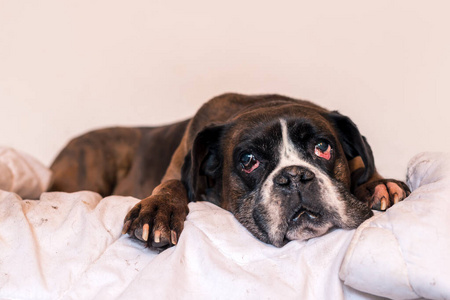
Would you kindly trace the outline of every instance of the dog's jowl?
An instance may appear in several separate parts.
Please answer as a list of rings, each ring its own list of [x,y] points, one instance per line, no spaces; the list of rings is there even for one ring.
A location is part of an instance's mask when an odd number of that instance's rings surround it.
[[[144,199],[131,210],[126,217],[123,231],[156,248],[165,248],[178,242],[188,210],[188,201],[209,201],[228,210],[256,237],[265,242],[280,247],[290,240],[303,240],[322,235],[334,228],[354,229],[373,214],[371,208],[383,210],[407,197],[409,189],[403,182],[382,178],[376,171],[371,148],[354,123],[347,117],[335,111],[329,111],[310,102],[275,95],[248,96],[236,94],[226,94],[215,98],[204,104],[192,119],[166,126],[149,128],[112,128],[94,131],[72,140],[52,164],[53,182],[50,190],[75,191],[83,189],[96,191],[103,195],[130,195]]]

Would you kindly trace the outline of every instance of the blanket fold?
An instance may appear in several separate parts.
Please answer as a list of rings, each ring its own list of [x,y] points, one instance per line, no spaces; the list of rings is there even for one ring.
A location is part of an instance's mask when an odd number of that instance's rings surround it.
[[[450,261],[447,257],[450,245],[450,155],[441,153],[424,153],[418,155],[411,160],[408,168],[407,181],[413,192],[406,200],[394,206],[384,213],[379,214],[363,223],[357,230],[348,250],[340,272],[340,276],[346,284],[362,291],[385,297],[396,299],[415,299],[419,298],[436,299],[450,299]]]

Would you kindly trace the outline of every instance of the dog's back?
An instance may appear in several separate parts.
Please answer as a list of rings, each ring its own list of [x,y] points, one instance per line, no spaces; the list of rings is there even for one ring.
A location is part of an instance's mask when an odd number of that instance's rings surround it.
[[[180,143],[189,120],[170,125],[158,127],[151,127],[131,128],[121,127],[109,128],[92,131],[71,140],[56,158],[51,167],[53,174],[49,191],[56,191],[73,192],[81,190],[88,190],[97,192],[103,196],[112,195],[129,195],[139,198],[143,198],[151,194],[153,188],[159,184],[169,164],[174,151]]]

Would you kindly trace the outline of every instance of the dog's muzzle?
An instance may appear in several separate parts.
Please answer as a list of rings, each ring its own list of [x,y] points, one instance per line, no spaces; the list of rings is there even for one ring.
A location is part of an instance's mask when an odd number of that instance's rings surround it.
[[[306,168],[298,166],[290,166],[281,170],[279,174],[274,178],[274,183],[280,187],[284,189],[292,190],[293,189],[301,189],[301,185],[306,185],[315,179],[315,174],[311,171]]]
[[[311,219],[315,219],[321,215],[317,208],[308,204],[307,195],[312,193],[311,189],[317,179],[314,172],[305,167],[297,166],[289,166],[281,170],[273,180],[275,187],[278,191],[280,193],[284,194],[290,203],[289,204],[290,208],[288,220],[289,223],[296,223],[302,215],[305,214]]]

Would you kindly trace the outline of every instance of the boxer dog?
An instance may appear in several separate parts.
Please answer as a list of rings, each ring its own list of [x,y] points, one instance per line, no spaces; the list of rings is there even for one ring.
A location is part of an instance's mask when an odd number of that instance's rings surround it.
[[[150,247],[161,249],[177,244],[187,214],[189,201],[209,201],[231,212],[242,225],[261,241],[280,247],[292,240],[303,240],[322,235],[334,228],[353,229],[372,216],[372,209],[384,210],[408,196],[409,190],[404,182],[382,178],[376,171],[370,146],[351,120],[336,111],[329,111],[310,102],[277,95],[248,96],[236,94],[224,94],[205,103],[192,119],[166,126],[149,128],[112,128],[94,131],[72,140],[58,156],[51,167],[53,174],[52,191],[65,191],[92,190],[103,195],[128,195],[143,199],[125,217],[123,231],[143,241]]]

